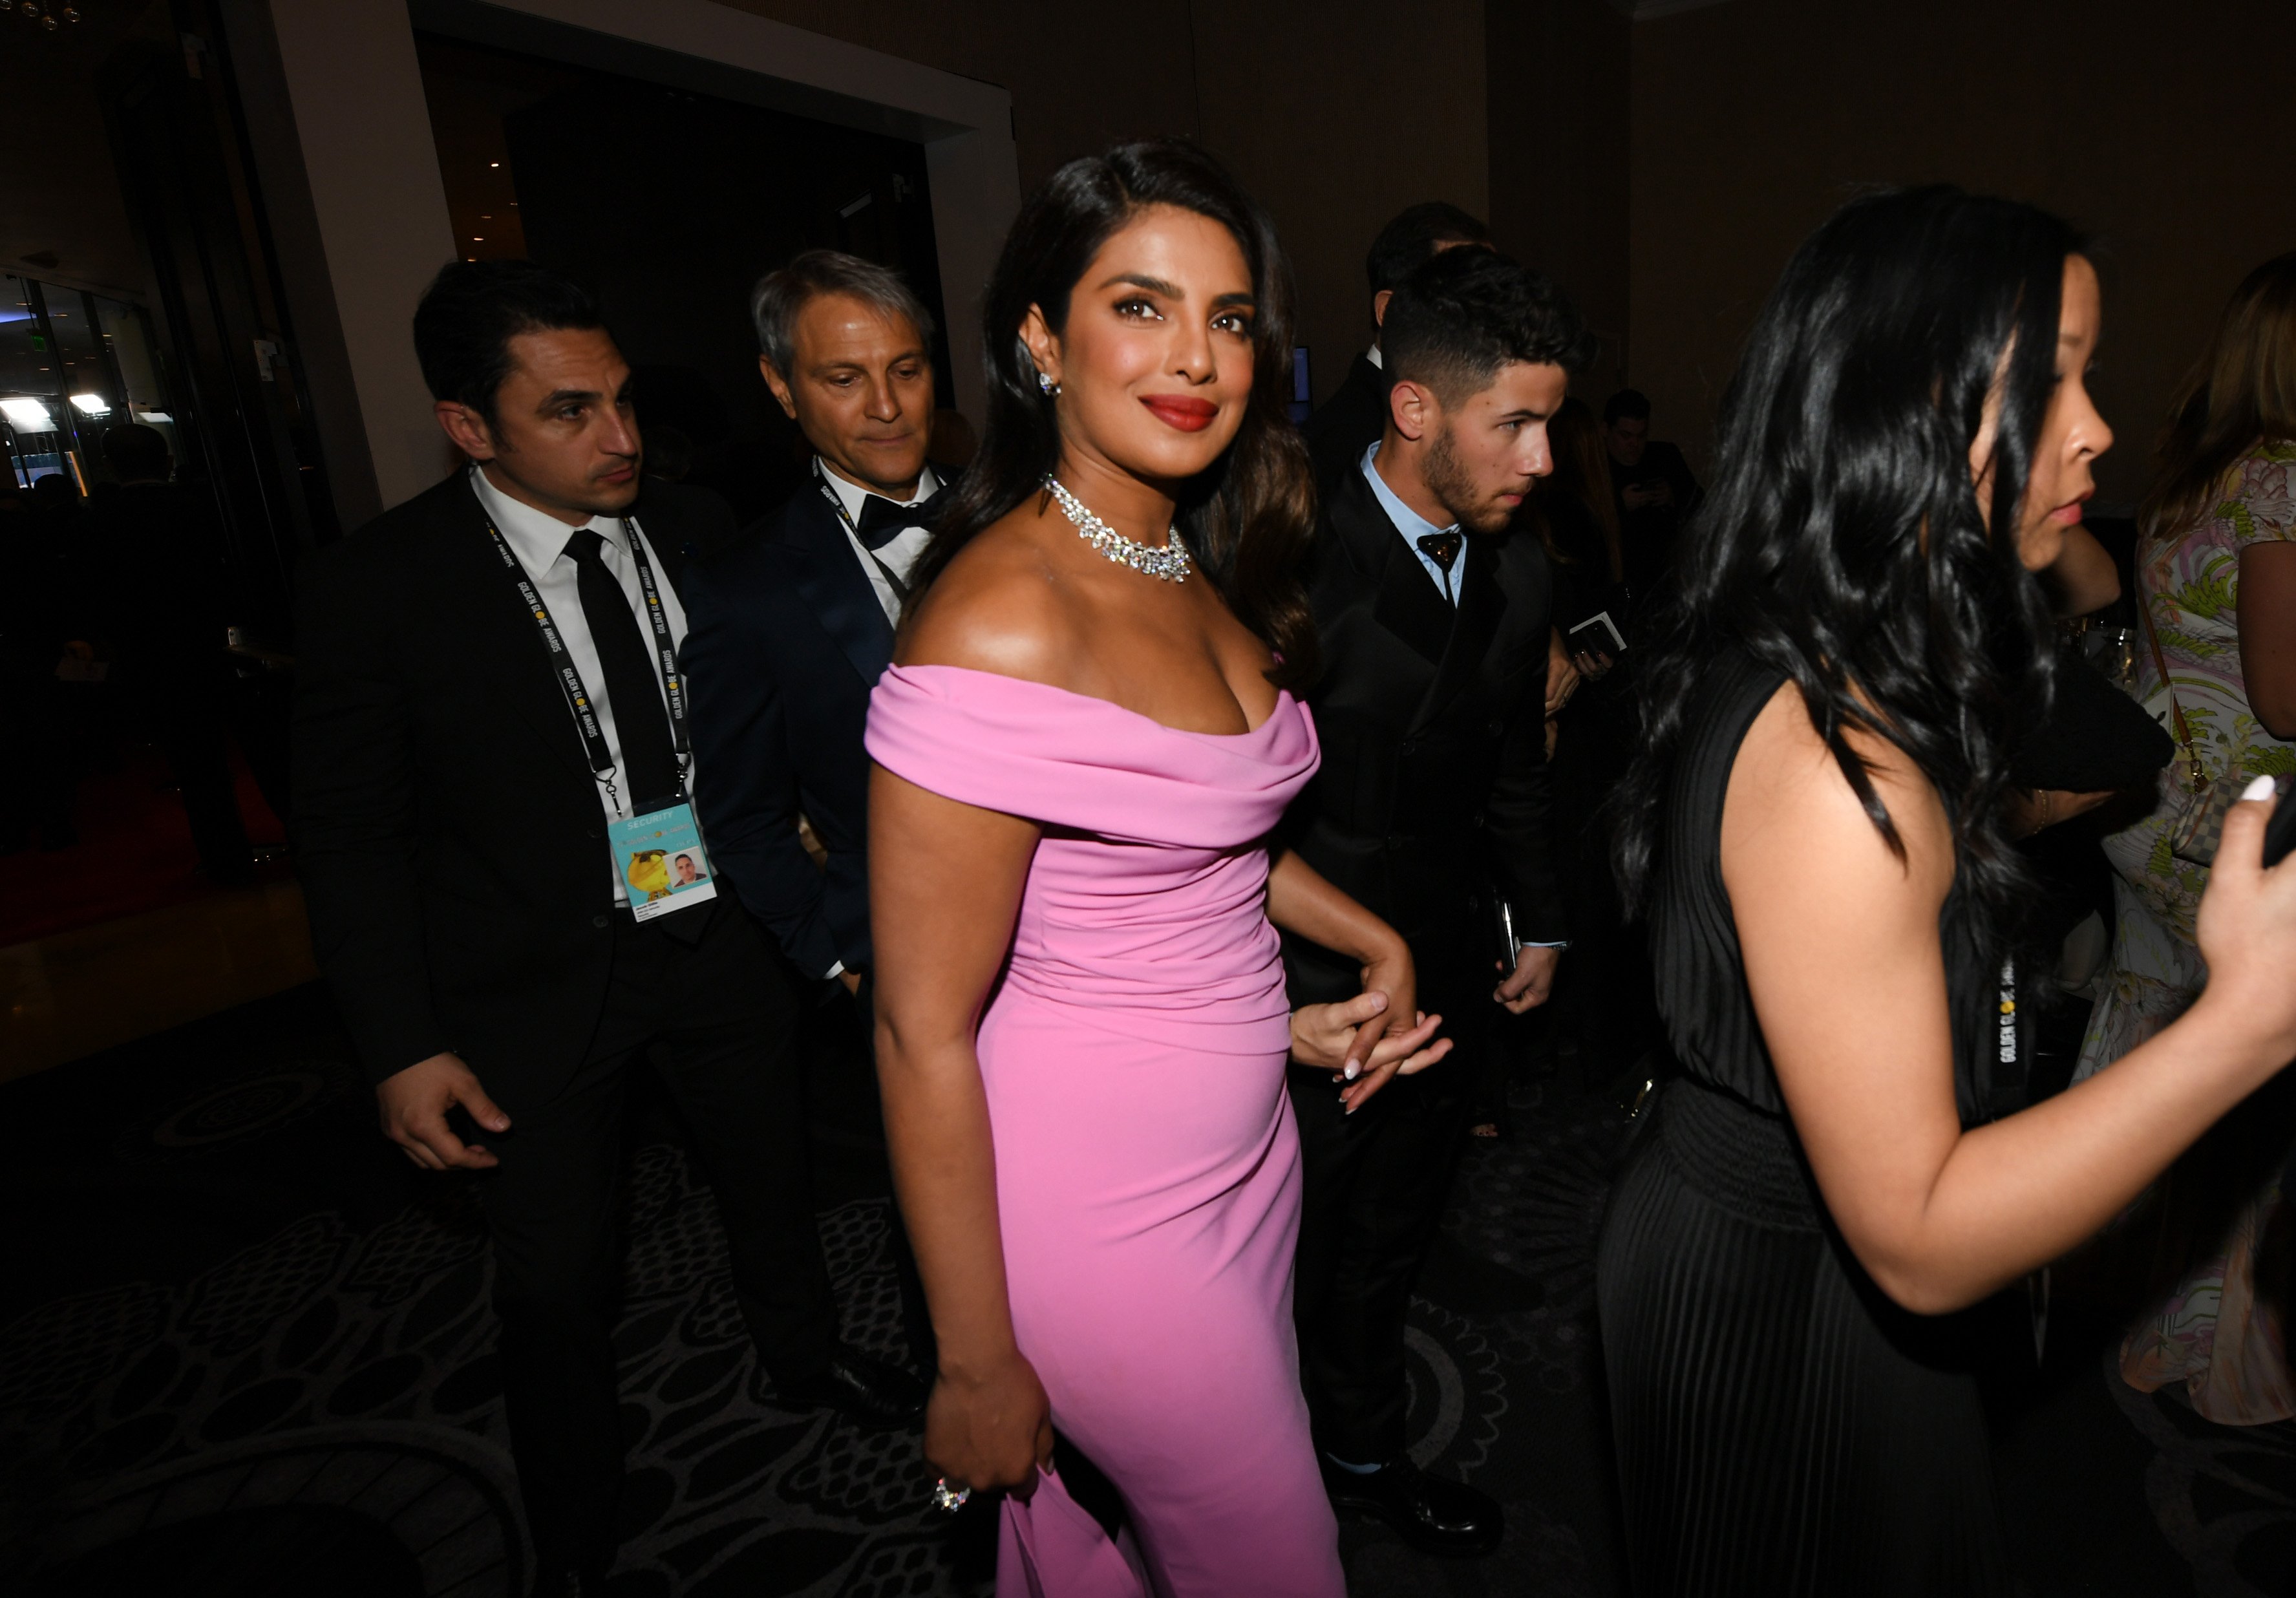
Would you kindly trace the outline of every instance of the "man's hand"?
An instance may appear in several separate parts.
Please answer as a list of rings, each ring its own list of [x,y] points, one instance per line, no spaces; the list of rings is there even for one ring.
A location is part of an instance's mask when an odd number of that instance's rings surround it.
[[[1558,629],[1550,628],[1550,648],[1546,686],[1545,716],[1551,719],[1558,715],[1568,702],[1579,684],[1581,674],[1567,649]]]
[[[1645,482],[1628,484],[1622,491],[1622,497],[1628,510],[1637,510],[1652,505],[1670,505],[1673,498],[1670,484],[1662,478]]]
[[[511,1119],[488,1099],[475,1075],[457,1054],[443,1052],[393,1074],[376,1087],[382,1132],[418,1166],[431,1170],[490,1168],[499,1162],[481,1143],[463,1143],[449,1128],[446,1113],[458,1103],[486,1130],[497,1134],[508,1131]]]
[[[1521,1014],[1546,1002],[1550,995],[1562,949],[1551,947],[1525,947],[1519,952],[1514,970],[1494,992],[1494,999],[1513,1014]],[[1495,965],[1504,971],[1504,965],[1495,962]]]

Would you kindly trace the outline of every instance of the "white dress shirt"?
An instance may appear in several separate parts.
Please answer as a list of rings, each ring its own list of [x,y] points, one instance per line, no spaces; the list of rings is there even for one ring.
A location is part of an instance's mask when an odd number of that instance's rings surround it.
[[[1375,440],[1367,449],[1359,466],[1380,504],[1415,558],[1451,603],[1456,606],[1464,574],[1466,551],[1464,539],[1448,571],[1418,545],[1417,539],[1425,535],[1460,532],[1457,522],[1442,528],[1426,520],[1402,500],[1386,482],[1374,464],[1381,444]]]
[[[873,553],[859,540],[857,531],[864,503],[873,491],[849,480],[817,456],[821,480],[829,485],[843,512],[843,529],[852,553],[870,583],[889,620],[898,626],[902,602],[878,563],[882,562],[905,582],[930,541],[930,531],[915,525],[905,529]],[[913,506],[930,497],[940,486],[930,464],[922,470],[914,498],[906,503]]]
[[[578,568],[565,548],[578,529],[500,492],[474,463],[469,474],[479,498],[537,591],[590,697],[603,737],[619,768],[622,763],[615,716],[578,592]],[[631,606],[633,619],[652,651],[652,637],[641,586],[619,517],[595,517],[585,525],[603,538],[600,561],[617,579]],[[657,551],[648,543],[647,553],[673,643],[682,647],[687,623],[679,598],[664,573]],[[603,813],[609,822],[625,818],[634,799],[661,797],[621,792],[619,810],[603,782],[595,784]],[[626,887],[610,853],[608,865],[618,904],[627,902]],[[657,677],[654,695],[665,719],[668,709]],[[685,764],[687,791],[693,789],[691,755]],[[644,538],[633,519],[629,528]]]

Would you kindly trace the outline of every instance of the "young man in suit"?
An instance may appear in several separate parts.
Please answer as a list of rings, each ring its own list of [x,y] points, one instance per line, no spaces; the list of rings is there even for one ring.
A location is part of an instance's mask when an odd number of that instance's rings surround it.
[[[1405,1321],[1414,1279],[1435,1233],[1470,1114],[1476,1060],[1501,1006],[1518,1014],[1546,1000],[1564,937],[1548,842],[1543,699],[1550,629],[1550,573],[1537,537],[1509,530],[1535,479],[1553,470],[1545,430],[1587,348],[1583,324],[1542,276],[1488,250],[1437,253],[1398,285],[1382,321],[1386,410],[1381,435],[1329,488],[1309,593],[1324,650],[1324,671],[1310,697],[1324,752],[1321,772],[1286,819],[1286,837],[1317,870],[1403,933],[1415,957],[1420,1009],[1442,1016],[1455,1054],[1422,1076],[1395,1080],[1357,1113],[1344,1113],[1328,1074],[1293,1066],[1289,1084],[1303,1144],[1305,1191],[1295,1295],[1305,1383],[1331,1495],[1341,1509],[1382,1517],[1417,1545],[1452,1554],[1488,1553],[1503,1533],[1500,1507],[1480,1492],[1420,1471],[1405,1451]],[[1293,1004],[1339,998],[1359,976],[1344,958],[1287,934],[1284,955]],[[1520,954],[1502,963],[1497,903],[1508,906]]]
[[[699,893],[634,897],[619,866],[647,824],[674,826],[692,776],[682,673],[684,547],[718,540],[731,514],[709,494],[641,479],[627,365],[583,290],[524,261],[448,265],[416,311],[414,340],[439,421],[468,464],[311,561],[299,598],[293,830],[318,960],[376,1088],[384,1131],[418,1168],[477,1171],[494,1254],[503,1374],[513,1451],[546,1594],[596,1592],[611,1564],[622,1453],[613,1348],[614,1205],[627,1078],[654,1044],[667,1045],[662,1078],[714,1187],[728,1237],[735,1293],[779,1407],[835,1406],[875,1425],[906,1424],[922,1408],[914,1381],[842,1346],[808,1187],[800,1083],[788,1045],[799,987],[740,907]]]
[[[1394,291],[1411,272],[1434,255],[1460,245],[1492,249],[1492,235],[1485,224],[1458,208],[1438,201],[1409,206],[1384,225],[1374,241],[1365,260],[1374,334],[1371,346],[1353,360],[1341,388],[1310,416],[1303,427],[1319,488],[1325,489],[1360,462],[1365,449],[1380,438],[1385,419],[1388,388],[1379,332]]]

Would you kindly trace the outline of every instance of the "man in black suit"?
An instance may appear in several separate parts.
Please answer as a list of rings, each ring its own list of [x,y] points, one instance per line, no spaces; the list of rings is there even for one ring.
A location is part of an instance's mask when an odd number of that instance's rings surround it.
[[[843,1347],[808,1189],[800,1082],[787,1046],[799,987],[741,909],[701,893],[635,895],[618,866],[647,821],[674,825],[690,772],[682,671],[684,549],[720,540],[731,515],[714,496],[639,479],[641,447],[627,399],[628,370],[586,292],[525,261],[447,266],[417,309],[414,340],[440,424],[471,464],[311,560],[299,599],[293,832],[318,960],[376,1088],[384,1131],[419,1168],[477,1171],[494,1254],[505,1405],[545,1593],[596,1591],[611,1562],[622,1451],[613,1348],[614,1211],[626,1079],[653,1044],[666,1045],[662,1078],[713,1184],[728,1238],[735,1294],[780,1407],[835,1405],[873,1424],[906,1424],[922,1408],[914,1381]]]
[[[1438,201],[1409,206],[1386,224],[1373,242],[1365,259],[1374,334],[1371,346],[1353,360],[1341,388],[1310,416],[1301,430],[1310,451],[1318,488],[1325,490],[1358,464],[1365,449],[1380,438],[1386,416],[1388,388],[1379,333],[1390,301],[1398,286],[1421,264],[1443,250],[1464,245],[1491,249],[1493,239],[1487,225],[1458,208]]]
[[[840,983],[867,1014],[871,952],[866,856],[868,759],[863,742],[870,692],[892,659],[896,622],[944,488],[925,458],[935,412],[931,315],[897,273],[850,255],[815,250],[761,279],[751,299],[765,382],[816,451],[805,484],[734,545],[697,565],[690,587],[692,632],[684,655],[693,682],[699,801],[718,871],[805,976]],[[893,1239],[912,1357],[931,1370],[933,1340],[919,1282],[897,1215]],[[801,815],[827,856],[819,867],[799,840]]]
[[[1435,1233],[1470,1113],[1475,1063],[1500,1006],[1519,1013],[1546,1000],[1565,936],[1548,842],[1543,706],[1550,630],[1550,576],[1538,538],[1509,530],[1534,480],[1553,469],[1545,430],[1586,352],[1584,324],[1541,275],[1487,250],[1438,253],[1398,285],[1382,319],[1388,407],[1381,436],[1327,491],[1309,593],[1324,650],[1324,671],[1310,697],[1324,753],[1320,774],[1285,820],[1286,837],[1322,874],[1393,924],[1413,948],[1422,1010],[1440,1014],[1457,1045],[1450,1060],[1345,1113],[1327,1074],[1293,1066],[1288,1080],[1304,1148],[1305,1192],[1295,1297],[1306,1387],[1328,1487],[1339,1508],[1383,1518],[1416,1545],[1443,1553],[1487,1553],[1502,1536],[1500,1506],[1472,1487],[1422,1473],[1405,1453],[1405,1320],[1414,1278]],[[1293,1004],[1341,998],[1359,978],[1350,962],[1287,933],[1284,955]],[[1498,959],[1502,903],[1521,947],[1511,966]]]
[[[806,482],[785,503],[693,572],[686,662],[694,680],[700,805],[718,869],[803,973],[857,991],[871,964],[865,845],[869,760],[862,743],[870,692],[892,659],[895,625],[942,488],[925,456],[934,412],[931,315],[896,273],[853,256],[816,250],[761,280],[751,300],[767,384],[816,452]],[[799,841],[801,813],[827,855],[824,872]]]

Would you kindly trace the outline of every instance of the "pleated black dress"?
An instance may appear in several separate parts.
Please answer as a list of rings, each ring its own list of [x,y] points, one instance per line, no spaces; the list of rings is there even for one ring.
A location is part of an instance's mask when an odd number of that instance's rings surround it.
[[[1660,1092],[1614,1193],[1599,1249],[1599,1308],[1636,1594],[1644,1598],[1678,1594],[1971,1594],[2008,1591],[1980,1408],[1971,1365],[1973,1318],[1915,1316],[1885,1299],[1832,1226],[1793,1132],[1751,1006],[1720,865],[1720,829],[1730,769],[1748,727],[1784,677],[1734,651],[1722,655],[1701,692],[1674,773],[1650,906],[1659,1006],[1686,1075]],[[1966,1123],[1989,1090],[1979,1056],[1999,996],[1974,940],[1959,922],[1957,893],[1943,918],[1949,989],[1956,1019],[1956,1084]]]

